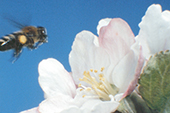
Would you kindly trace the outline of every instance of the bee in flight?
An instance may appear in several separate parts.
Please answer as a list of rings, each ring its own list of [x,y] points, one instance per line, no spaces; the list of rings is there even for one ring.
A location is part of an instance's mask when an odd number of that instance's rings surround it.
[[[22,51],[23,46],[24,47],[27,47],[29,49],[35,49],[42,44],[48,42],[47,37],[47,33],[45,28],[43,27],[37,26],[39,27],[31,26],[26,26],[22,28],[21,29],[21,30],[17,32],[12,33],[2,37],[0,40],[0,51],[4,51],[12,49],[14,49],[13,58],[14,56],[15,60],[13,62],[17,60],[19,57]]]

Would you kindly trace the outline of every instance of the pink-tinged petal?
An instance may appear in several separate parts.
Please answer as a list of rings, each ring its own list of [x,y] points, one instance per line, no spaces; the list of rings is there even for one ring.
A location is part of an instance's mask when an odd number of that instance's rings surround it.
[[[71,76],[64,68],[62,64],[58,61],[52,58],[48,58],[48,59],[41,61],[38,68],[39,74],[39,83],[44,92],[45,92],[45,96],[49,97],[52,96],[56,95],[58,93],[62,93],[69,96],[74,97],[76,92],[76,88],[73,80]]]
[[[79,78],[83,78],[82,77],[84,71],[88,71],[91,69],[95,69],[100,70],[101,67],[105,67],[104,74],[107,79],[110,83],[115,84],[119,89],[120,87],[120,93],[126,91],[128,87],[128,86],[134,78],[135,76],[135,72],[138,76],[140,74],[140,70],[136,73],[136,71],[135,71],[138,64],[138,60],[140,51],[139,48],[140,47],[137,43],[135,48],[133,47],[135,44],[134,36],[128,24],[123,20],[119,18],[115,19],[112,19],[108,25],[101,28],[99,38],[98,38],[90,32],[86,31],[83,31],[79,33],[76,37],[72,47],[72,50],[69,56],[69,59],[73,74],[73,76],[75,79],[77,85],[79,82]],[[107,24],[107,20],[106,22],[102,22],[105,24]]]
[[[101,27],[106,26],[108,25],[111,20],[111,18],[104,18],[106,19],[101,19],[98,24],[97,29],[97,33],[99,36],[100,32],[99,34]]]
[[[73,99],[74,98],[69,97],[71,96],[60,94],[62,93],[57,93],[59,94],[54,95],[56,96],[50,97],[41,102],[38,108],[39,108],[40,113],[58,113],[62,111],[70,106],[71,102]]]
[[[114,18],[116,19],[112,19],[108,25],[109,26],[105,26],[100,29],[99,40],[100,46],[106,49],[106,50],[111,56],[111,57],[114,61],[112,65],[117,65],[120,60],[129,52],[132,45],[135,41],[134,39],[134,35],[129,26],[125,21],[119,18]]]
[[[138,36],[136,38],[141,44],[143,49],[143,53],[146,58],[149,58],[151,54],[152,55],[160,51],[167,50],[169,50],[170,48],[170,37],[169,39],[170,33],[170,12],[168,11],[166,11],[162,12],[162,9],[160,5],[152,4],[147,10],[144,17],[143,16],[142,20],[139,25],[140,29]]]
[[[20,112],[21,113],[40,113],[37,107],[34,108]]]
[[[125,55],[123,59],[122,57],[122,59],[115,67],[113,71],[113,75],[111,76],[110,77],[110,82],[114,81],[113,82],[113,84],[115,84],[119,89],[119,93],[125,92],[127,90],[128,86],[133,79],[134,77],[135,71],[135,67],[136,69],[138,59],[136,58],[135,60],[135,56],[133,52],[134,51],[130,51],[126,56]],[[109,81],[109,78],[108,79]]]
[[[143,64],[143,63],[138,64],[138,62],[139,54],[141,50],[139,50],[139,44],[135,43],[134,36],[128,24],[123,20],[119,18],[115,18],[117,19],[112,19],[108,25],[109,26],[105,26],[100,29],[99,40],[100,46],[101,46],[111,55],[113,68],[112,69],[113,72],[112,72],[111,76],[106,76],[108,81],[111,83],[115,84],[120,90],[119,89],[119,93],[125,92],[127,89],[130,83],[131,83],[135,76],[140,74],[141,68],[139,69],[137,69],[137,65],[141,66],[142,68]]]
[[[78,79],[83,77],[83,72],[85,71],[89,71],[90,69],[94,69],[99,70],[103,67],[109,67],[107,66],[111,65],[110,58],[109,54],[103,50],[103,49],[99,47],[98,37],[95,36],[95,35],[88,31],[83,31],[76,35],[75,41],[74,41],[72,46],[72,50],[69,55],[69,61],[71,66],[72,74],[73,77],[77,85],[80,81]]]
[[[124,97],[128,95],[134,90],[137,85],[138,79],[140,75],[143,65],[144,61],[144,58],[142,54],[142,48],[137,44],[139,43],[135,43],[132,47],[132,50],[118,63],[114,69],[113,74],[110,79],[113,79],[113,83],[120,89],[119,92],[120,93],[124,93],[125,91]]]
[[[135,75],[134,79],[133,79],[128,87],[128,88],[124,94],[122,98],[126,97],[127,95],[131,94],[136,87],[138,83],[138,80],[140,76],[141,70],[142,70],[145,59],[142,53],[142,48],[140,48],[140,53],[137,66],[135,71]]]

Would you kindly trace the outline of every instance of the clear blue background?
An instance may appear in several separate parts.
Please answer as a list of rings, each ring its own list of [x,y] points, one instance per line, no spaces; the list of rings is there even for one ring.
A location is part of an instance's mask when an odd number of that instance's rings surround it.
[[[70,72],[70,67],[68,61],[68,55],[71,49],[71,46],[76,34],[83,30],[88,30],[92,32],[97,35],[96,27],[100,19],[108,17],[111,18],[119,17],[127,21],[135,35],[137,35],[139,30],[138,24],[141,20],[142,17],[149,6],[154,3],[158,3],[162,5],[163,10],[168,9],[170,10],[170,4],[169,0],[128,0],[95,0],[91,1],[87,0],[50,0],[1,0],[0,3],[0,36],[2,36],[13,32],[19,30],[10,23],[4,19],[3,20],[3,15],[12,15],[11,19],[13,19],[24,24],[36,25],[40,25],[46,27],[49,36],[48,43],[41,45],[38,49],[31,51],[25,48],[20,58],[13,64],[8,60],[11,58],[13,51],[0,52],[0,113],[15,113],[38,106],[39,103],[44,100],[43,93],[38,83],[38,65],[41,60],[51,57],[58,59],[65,67]]]

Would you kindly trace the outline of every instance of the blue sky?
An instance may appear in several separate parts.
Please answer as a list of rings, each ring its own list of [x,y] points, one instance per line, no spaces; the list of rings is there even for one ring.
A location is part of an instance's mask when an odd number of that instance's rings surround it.
[[[128,0],[95,0],[91,1],[85,0],[40,0],[5,0],[1,0],[0,7],[0,36],[2,36],[13,32],[18,30],[20,30],[3,18],[4,14],[6,16],[11,15],[10,18],[15,20],[23,24],[33,25],[35,26],[40,25],[46,27],[48,35],[48,43],[43,44],[37,50],[30,51],[26,48],[24,48],[23,52],[18,60],[13,64],[9,60],[12,56],[13,51],[0,52],[0,113],[14,113],[38,106],[38,105],[44,98],[43,92],[40,87],[38,83],[38,65],[40,61],[47,58],[52,57],[60,61],[65,67],[70,72],[70,67],[68,61],[68,55],[71,49],[71,46],[76,34],[83,30],[88,30],[92,32],[97,35],[96,27],[100,19],[108,17],[113,18],[119,17],[127,21],[135,35],[137,35],[139,30],[138,25],[142,17],[149,6],[154,3],[158,3],[162,6],[163,10],[168,9],[170,10],[170,0],[134,0],[136,1]]]

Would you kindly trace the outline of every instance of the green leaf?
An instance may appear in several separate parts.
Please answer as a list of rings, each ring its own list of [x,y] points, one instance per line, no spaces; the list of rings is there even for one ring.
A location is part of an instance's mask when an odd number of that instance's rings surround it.
[[[149,107],[155,112],[165,112],[170,109],[170,52],[168,51],[164,51],[166,52],[160,52],[152,57],[150,58],[145,67],[139,81],[139,91],[142,97],[146,102]]]

